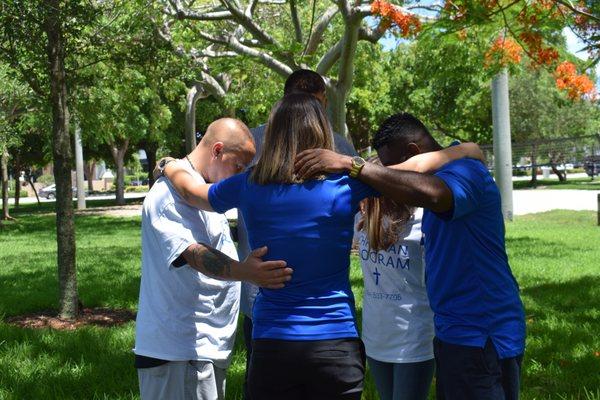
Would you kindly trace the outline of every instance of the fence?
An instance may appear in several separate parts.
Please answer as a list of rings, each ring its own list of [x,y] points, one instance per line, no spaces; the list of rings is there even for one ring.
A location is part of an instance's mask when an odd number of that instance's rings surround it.
[[[585,168],[585,162],[600,156],[600,134],[586,136],[538,140],[526,142],[517,142],[512,144],[513,175],[531,175],[535,178],[536,174],[530,173],[544,167],[548,167],[562,180],[566,178],[565,170],[570,169]],[[494,171],[493,144],[480,146],[484,152],[489,170]],[[592,168],[597,164],[592,163]],[[600,171],[595,171],[596,175]]]

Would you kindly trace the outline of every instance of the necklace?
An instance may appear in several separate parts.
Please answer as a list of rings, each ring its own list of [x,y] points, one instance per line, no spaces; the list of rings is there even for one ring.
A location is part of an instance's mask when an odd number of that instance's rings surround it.
[[[189,158],[187,154],[185,157],[194,171],[198,173],[198,172]]]

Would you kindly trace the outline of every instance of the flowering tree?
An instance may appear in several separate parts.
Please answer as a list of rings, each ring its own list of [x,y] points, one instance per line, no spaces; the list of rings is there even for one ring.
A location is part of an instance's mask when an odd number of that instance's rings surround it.
[[[164,17],[161,27],[163,37],[170,41],[181,52],[197,60],[202,72],[205,83],[214,90],[222,93],[223,86],[210,73],[210,60],[216,58],[246,58],[262,64],[284,78],[298,68],[312,68],[324,76],[326,82],[333,126],[336,131],[346,133],[346,101],[352,87],[354,76],[354,62],[358,41],[376,43],[389,28],[406,37],[414,36],[421,28],[421,23],[411,10],[382,0],[371,2],[362,0],[356,1],[340,0],[332,1],[330,7],[324,7],[315,1],[312,7],[300,7],[296,0],[250,0],[244,4],[236,0],[219,0],[217,4],[196,6],[179,0],[164,0]],[[185,40],[193,37],[190,45],[186,46]],[[368,17],[379,17],[378,26],[374,19]],[[287,31],[286,26],[293,27],[293,31]]]
[[[574,2],[569,0],[515,0],[511,1],[489,0],[482,1],[462,0],[447,0],[440,9],[440,24],[466,38],[475,26],[497,32],[497,38],[490,46],[485,56],[485,65],[489,68],[502,68],[521,63],[522,56],[527,56],[530,66],[534,68],[544,67],[554,71],[557,87],[565,92],[573,100],[586,96],[595,96],[594,84],[588,76],[578,73],[575,64],[568,61],[568,55],[559,51],[558,46],[563,41],[562,32],[564,28],[570,28],[586,45],[585,49],[592,55],[592,65],[600,60],[600,8],[596,2],[592,0]]]
[[[383,0],[334,0],[327,6],[321,2],[313,1],[312,5],[294,0],[215,0],[211,4],[172,0],[163,0],[164,10],[161,31],[179,53],[195,60],[201,72],[200,84],[205,93],[221,96],[227,93],[228,87],[220,82],[214,68],[214,59],[249,60],[260,63],[284,78],[295,69],[306,67],[315,69],[325,77],[330,101],[332,122],[336,131],[345,132],[346,103],[353,84],[357,42],[364,41],[375,43],[388,31],[405,38],[414,38],[423,30],[435,30],[444,34],[455,32],[464,37],[472,34],[473,28],[495,31],[497,39],[491,43],[484,61],[485,66],[492,70],[520,63],[524,56],[532,65],[556,69],[557,85],[572,96],[593,95],[593,89],[580,73],[557,67],[567,59],[556,49],[563,27],[571,27],[588,45],[588,49],[596,58],[600,54],[598,44],[598,5],[592,0],[574,3],[569,0],[523,0],[501,1],[448,0],[441,4],[425,5],[417,1],[405,1],[398,4]],[[425,8],[433,17],[425,18],[414,13]],[[228,71],[219,71],[222,79]],[[565,78],[565,72],[572,74],[570,79]]]

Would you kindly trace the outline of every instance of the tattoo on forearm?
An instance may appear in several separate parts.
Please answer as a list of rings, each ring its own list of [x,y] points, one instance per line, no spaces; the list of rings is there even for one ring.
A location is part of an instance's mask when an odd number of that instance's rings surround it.
[[[218,278],[229,278],[231,275],[231,265],[233,260],[224,254],[212,248],[202,245],[195,246],[192,250],[193,266],[210,276]]]

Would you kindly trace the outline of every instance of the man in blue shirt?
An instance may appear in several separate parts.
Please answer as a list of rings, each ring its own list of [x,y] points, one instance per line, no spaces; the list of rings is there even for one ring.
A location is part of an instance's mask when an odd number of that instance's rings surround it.
[[[385,196],[408,205],[426,208],[422,226],[426,249],[426,284],[431,307],[434,312],[435,332],[434,348],[436,363],[437,398],[447,400],[518,399],[521,362],[525,345],[525,321],[518,285],[511,272],[505,249],[504,230],[499,190],[482,162],[470,159],[462,159],[448,163],[432,176],[382,167],[323,150],[310,150],[298,156],[297,171],[302,176],[312,175],[317,170],[330,172],[351,171],[362,181],[370,185]],[[421,121],[409,114],[401,113],[386,119],[374,136],[373,145],[384,165],[396,165],[417,154],[439,150],[441,146],[435,141]]]

